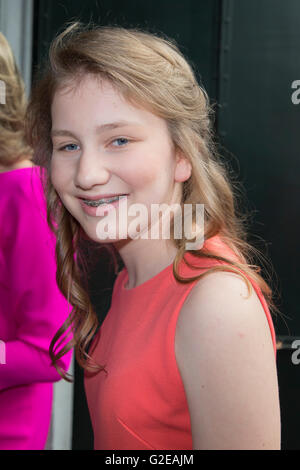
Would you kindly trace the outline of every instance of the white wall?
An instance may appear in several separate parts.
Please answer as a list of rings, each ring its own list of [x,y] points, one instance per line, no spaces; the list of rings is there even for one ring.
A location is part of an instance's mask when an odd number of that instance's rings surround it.
[[[72,437],[73,415],[74,384],[62,380],[54,384],[54,394],[52,412],[52,418],[47,442],[45,448],[47,450],[72,450]],[[75,355],[73,349],[73,355],[68,374],[74,376],[74,367]]]
[[[0,30],[8,40],[11,46],[15,56],[17,64],[25,82],[26,92],[28,97],[31,81],[32,49],[33,14],[33,0],[0,0]]]

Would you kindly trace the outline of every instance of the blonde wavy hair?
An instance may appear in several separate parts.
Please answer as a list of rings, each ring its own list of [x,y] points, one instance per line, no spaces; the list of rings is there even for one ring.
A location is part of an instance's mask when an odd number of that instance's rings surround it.
[[[0,80],[5,84],[5,102],[0,104],[0,165],[9,166],[32,156],[32,149],[28,145],[25,138],[25,130],[24,126],[26,107],[26,99],[24,83],[14,59],[14,55],[8,42],[2,33],[0,33]]]
[[[182,204],[204,204],[205,231],[204,236],[205,241],[218,233],[239,258],[240,262],[225,258],[203,248],[191,252],[198,257],[205,257],[225,261],[228,265],[218,265],[192,278],[181,278],[178,272],[178,266],[185,254],[186,237],[171,240],[178,249],[173,265],[173,272],[177,282],[186,283],[199,279],[211,271],[232,271],[242,276],[248,286],[249,296],[252,286],[244,273],[250,276],[260,287],[272,312],[279,312],[274,302],[272,289],[259,273],[261,268],[252,263],[255,257],[272,265],[261,253],[247,242],[246,215],[238,210],[237,203],[240,190],[237,182],[230,181],[228,168],[218,153],[213,130],[213,108],[205,91],[197,82],[193,68],[183,56],[174,40],[137,28],[126,29],[118,26],[106,26],[84,25],[78,22],[73,22],[57,35],[50,46],[49,59],[42,76],[37,81],[33,89],[26,116],[27,140],[34,149],[34,162],[47,169],[47,179],[44,183],[47,196],[48,223],[56,235],[57,282],[61,291],[73,307],[68,318],[53,338],[49,349],[50,359],[64,379],[71,381],[56,364],[59,358],[75,345],[76,358],[81,367],[89,371],[105,370],[104,366],[95,363],[86,351],[97,330],[99,323],[88,294],[86,282],[86,257],[82,248],[86,240],[79,223],[65,208],[50,180],[50,166],[52,151],[51,132],[51,104],[56,91],[77,84],[88,74],[107,80],[130,102],[146,107],[166,121],[173,143],[188,159],[193,167],[191,177],[183,183]],[[56,355],[53,345],[66,333],[69,327],[73,337]],[[118,254],[112,245],[104,245],[111,255],[117,274],[118,268]],[[58,346],[64,342],[62,338]]]

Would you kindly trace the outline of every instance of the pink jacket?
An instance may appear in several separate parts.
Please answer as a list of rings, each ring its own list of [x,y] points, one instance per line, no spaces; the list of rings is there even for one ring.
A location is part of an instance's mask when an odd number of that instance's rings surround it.
[[[54,335],[66,319],[71,308],[59,290],[56,283],[55,238],[47,225],[45,200],[39,176],[40,167],[11,170],[0,174],[0,218],[1,222],[0,235],[0,336],[2,353],[0,357],[0,449],[23,449],[30,450],[43,449],[46,442],[50,424],[53,390],[53,383],[61,379],[54,366],[50,366],[49,345]],[[69,367],[72,353],[71,351],[60,360],[61,367],[66,371]],[[5,351],[5,364],[3,356]]]

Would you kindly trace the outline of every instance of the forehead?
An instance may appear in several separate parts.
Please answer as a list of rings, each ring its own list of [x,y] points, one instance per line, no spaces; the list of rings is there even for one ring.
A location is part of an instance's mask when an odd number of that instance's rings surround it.
[[[55,93],[52,102],[52,109],[58,106],[68,104],[68,106],[77,105],[79,101],[82,107],[87,103],[90,107],[93,102],[97,104],[97,107],[110,105],[113,106],[129,106],[130,104],[114,86],[108,81],[97,78],[90,75],[83,76],[85,77],[70,80],[59,87]]]
[[[96,119],[100,125],[112,119],[124,120],[137,122],[146,126],[160,127],[166,129],[166,124],[164,120],[153,113],[150,109],[124,97],[119,90],[116,89],[111,82],[89,75],[80,79],[71,81],[56,91],[54,95],[51,108],[52,120],[58,125],[65,123],[72,123],[79,122],[83,125]]]

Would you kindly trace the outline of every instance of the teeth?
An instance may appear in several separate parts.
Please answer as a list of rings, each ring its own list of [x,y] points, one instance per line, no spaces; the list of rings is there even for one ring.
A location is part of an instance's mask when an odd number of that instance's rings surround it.
[[[125,196],[118,196],[113,198],[107,199],[102,199],[93,201],[89,200],[84,200],[85,204],[95,207],[96,207],[102,204],[108,204],[117,200]]]

